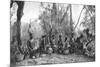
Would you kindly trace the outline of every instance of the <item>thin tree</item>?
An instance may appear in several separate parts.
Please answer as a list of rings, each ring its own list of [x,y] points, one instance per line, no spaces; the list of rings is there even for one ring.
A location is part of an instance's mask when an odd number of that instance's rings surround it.
[[[76,29],[79,23],[81,16],[82,13],[84,9],[84,5],[79,15],[79,17],[77,23],[74,28],[74,31]]]
[[[18,48],[20,52],[21,54],[22,52],[22,51],[20,47],[21,45],[20,32],[21,27],[20,29],[21,23],[21,18],[23,14],[24,1],[15,1],[11,0],[10,7],[12,7],[13,3],[16,2],[18,6],[17,13],[17,24],[16,22],[17,30],[16,37],[18,44]]]

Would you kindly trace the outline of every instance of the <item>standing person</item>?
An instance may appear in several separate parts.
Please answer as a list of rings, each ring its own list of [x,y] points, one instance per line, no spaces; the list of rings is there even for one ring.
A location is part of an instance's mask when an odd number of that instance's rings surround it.
[[[44,53],[45,51],[45,39],[46,35],[44,35],[43,37],[42,35],[40,42],[41,40],[39,50],[40,54]]]
[[[25,58],[28,54],[31,59],[32,57],[32,53],[31,55],[32,49],[31,41],[33,37],[32,38],[32,33],[30,32],[31,26],[31,24],[29,24],[28,32],[29,36],[29,40],[27,42],[27,48],[28,52],[24,52],[24,58],[22,59],[26,59]]]
[[[29,54],[29,57],[32,58],[32,46],[31,41],[33,37],[32,38],[32,33],[30,32],[31,26],[31,24],[29,24],[28,35],[29,33],[29,40],[27,42],[27,46]]]
[[[52,40],[53,46],[53,52],[55,53],[57,50],[57,46],[55,38]]]
[[[69,54],[69,50],[70,46],[69,41],[69,39],[66,35],[65,39],[64,44],[63,48],[64,46],[63,50],[64,48],[63,53],[65,54]]]
[[[58,52],[61,53],[62,53],[62,48],[63,46],[62,41],[61,37],[62,38],[61,34],[59,35],[58,46]]]

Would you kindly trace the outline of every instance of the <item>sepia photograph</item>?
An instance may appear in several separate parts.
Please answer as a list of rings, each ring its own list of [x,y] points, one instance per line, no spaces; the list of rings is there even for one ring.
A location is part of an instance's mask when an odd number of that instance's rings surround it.
[[[65,3],[47,2],[29,1],[23,1],[25,0],[20,1],[16,0],[10,0],[10,42],[10,65],[17,66],[29,66],[42,65],[61,64],[76,63],[91,62],[95,62],[95,20],[95,5],[74,4],[69,3]]]

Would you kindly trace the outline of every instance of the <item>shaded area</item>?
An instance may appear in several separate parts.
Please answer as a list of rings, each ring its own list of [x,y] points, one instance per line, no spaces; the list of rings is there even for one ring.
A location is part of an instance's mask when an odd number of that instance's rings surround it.
[[[53,55],[49,55],[42,57],[44,56],[34,59],[27,59],[20,62],[16,63],[16,65],[22,65],[20,66],[27,65],[25,66],[30,65],[28,66],[35,65],[40,65],[43,64],[41,65],[50,64],[57,64],[70,63],[84,62],[91,62],[95,60],[92,58],[87,57],[82,55],[71,54],[67,55],[62,55],[58,54],[60,55],[56,54],[51,54]]]

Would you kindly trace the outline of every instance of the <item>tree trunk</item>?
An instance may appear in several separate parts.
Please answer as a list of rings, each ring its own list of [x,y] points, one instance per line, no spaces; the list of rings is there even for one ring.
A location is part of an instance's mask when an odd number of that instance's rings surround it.
[[[70,28],[72,28],[72,7],[70,3]]]
[[[21,48],[20,48],[22,43],[21,42],[20,35],[20,31],[21,27],[20,29],[21,23],[21,18],[23,14],[24,1],[16,1],[17,5],[18,4],[17,17],[17,38],[18,44],[18,48],[21,54],[22,52]]]
[[[72,16],[72,5],[70,3],[70,24],[69,22],[71,32],[69,33],[71,33],[71,37],[70,38],[74,37],[73,36],[73,27],[72,23],[73,25]]]
[[[85,8],[83,7],[80,13],[77,23],[74,28],[74,31],[76,29],[79,23],[80,18],[83,10]]]

